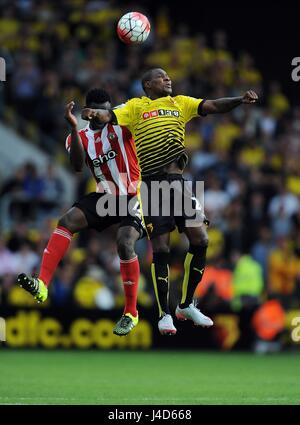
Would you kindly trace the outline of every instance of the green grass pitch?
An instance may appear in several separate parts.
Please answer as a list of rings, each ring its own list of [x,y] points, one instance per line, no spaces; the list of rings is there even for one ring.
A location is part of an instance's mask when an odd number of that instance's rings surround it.
[[[156,404],[165,405],[204,404],[300,404],[300,353],[288,353],[260,356],[248,353],[172,352],[146,352],[60,351],[0,350],[0,404],[101,404],[105,405]]]

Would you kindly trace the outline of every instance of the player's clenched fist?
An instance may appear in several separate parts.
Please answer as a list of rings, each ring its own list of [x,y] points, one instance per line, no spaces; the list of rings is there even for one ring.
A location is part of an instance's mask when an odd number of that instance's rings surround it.
[[[249,90],[244,95],[242,99],[242,103],[248,104],[252,103],[256,103],[258,99],[258,95],[254,92],[255,91]]]
[[[72,100],[71,102],[68,103],[65,108],[65,112],[64,116],[67,121],[71,126],[71,127],[76,128],[78,124],[77,120],[75,116],[72,112],[72,110],[75,104]]]

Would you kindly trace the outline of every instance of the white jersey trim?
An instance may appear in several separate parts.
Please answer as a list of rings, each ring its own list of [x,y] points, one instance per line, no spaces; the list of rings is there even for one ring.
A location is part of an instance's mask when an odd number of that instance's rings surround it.
[[[95,142],[94,133],[89,127],[86,133],[86,135],[88,139],[88,144],[87,151],[89,156],[91,160],[97,159],[97,155],[95,147]],[[105,176],[102,172],[101,167],[94,167],[94,171],[95,175],[100,181],[101,182],[97,182],[97,192],[101,192],[100,188],[99,187],[99,183],[101,184],[106,193],[111,193],[111,191],[109,185]]]
[[[123,183],[121,179],[120,173],[115,159],[112,160],[107,162],[108,167],[111,173],[113,179],[115,183],[119,188],[120,195],[121,194],[127,195],[127,190]],[[108,130],[107,126],[105,126],[102,131],[101,137],[103,146],[103,152],[107,152],[112,149],[108,138]]]

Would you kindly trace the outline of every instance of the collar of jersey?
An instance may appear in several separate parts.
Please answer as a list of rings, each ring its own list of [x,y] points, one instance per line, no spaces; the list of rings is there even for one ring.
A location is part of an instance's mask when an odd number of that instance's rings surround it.
[[[171,96],[169,95],[155,99],[150,99],[149,97],[145,96],[142,97],[142,100],[143,98],[148,100],[150,102],[158,101],[162,99],[169,98],[171,98]]]

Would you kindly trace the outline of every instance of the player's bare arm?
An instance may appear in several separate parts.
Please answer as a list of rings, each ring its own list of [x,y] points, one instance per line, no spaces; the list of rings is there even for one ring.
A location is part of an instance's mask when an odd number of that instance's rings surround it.
[[[228,98],[221,98],[214,100],[205,100],[201,106],[200,104],[200,112],[205,115],[207,114],[224,113],[228,112],[238,106],[242,104],[250,104],[258,102],[258,95],[253,91],[249,89],[243,96]]]
[[[88,121],[92,121],[90,120],[95,119],[99,121],[99,123],[104,123],[106,124],[112,121],[113,117],[113,115],[112,111],[105,109],[97,109],[85,108],[82,110],[81,117],[82,119]]]
[[[74,170],[77,172],[81,172],[84,164],[84,153],[82,145],[78,131],[78,123],[76,118],[72,111],[75,103],[72,101],[66,105],[65,109],[65,113],[64,117],[71,127],[71,133],[70,156],[70,162]]]

